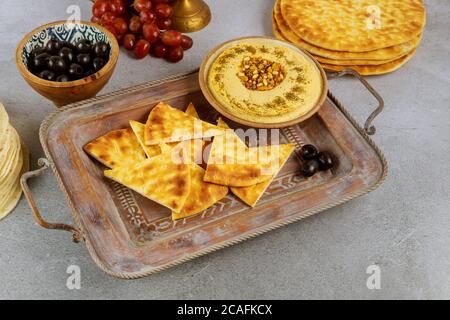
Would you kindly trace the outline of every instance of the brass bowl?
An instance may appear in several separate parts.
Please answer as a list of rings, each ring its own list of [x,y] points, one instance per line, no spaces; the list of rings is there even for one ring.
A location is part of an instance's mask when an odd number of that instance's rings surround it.
[[[314,115],[321,107],[327,95],[328,89],[328,84],[326,74],[320,64],[307,52],[289,43],[274,38],[268,37],[252,36],[254,37],[243,37],[226,42],[216,47],[206,56],[201,65],[199,75],[199,81],[202,92],[210,104],[221,114],[228,119],[246,126],[258,128],[284,128],[304,121]],[[304,114],[292,120],[281,122],[272,122],[264,123],[252,121],[244,119],[233,113],[220,102],[216,98],[210,89],[208,83],[209,70],[211,65],[222,52],[231,47],[238,44],[247,42],[255,39],[267,41],[268,44],[273,44],[280,45],[301,53],[311,62],[316,66],[321,78],[321,93],[319,98],[315,104]]]
[[[70,24],[66,21],[58,21],[38,27],[26,35],[19,44],[16,50],[16,65],[22,76],[29,85],[37,92],[51,101],[58,107],[89,98],[94,97],[106,84],[112,75],[118,60],[119,50],[119,46],[113,34],[106,29],[98,25],[88,22],[82,22]],[[96,73],[82,79],[68,82],[57,82],[45,80],[38,77],[28,70],[26,63],[30,52],[34,47],[44,45],[49,39],[54,37],[71,42],[82,38],[86,38],[94,42],[102,40],[110,44],[110,58],[106,65]]]
[[[202,0],[177,0],[173,6],[174,13],[172,17],[172,27],[177,30],[184,33],[189,33],[198,31],[206,27],[210,23],[211,19],[211,11],[208,5]]]

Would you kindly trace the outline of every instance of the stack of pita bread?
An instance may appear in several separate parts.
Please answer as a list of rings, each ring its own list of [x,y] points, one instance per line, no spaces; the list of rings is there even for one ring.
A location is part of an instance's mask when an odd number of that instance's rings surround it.
[[[326,70],[340,71],[346,68],[352,68],[364,75],[376,75],[395,71],[412,58],[421,40],[426,18],[425,9],[422,0],[405,0],[399,1],[383,0],[276,0],[273,12],[273,32],[277,38],[290,42],[304,49],[314,56]]]
[[[28,151],[24,144],[21,143],[21,140],[15,129],[10,125],[8,115],[3,105],[0,102],[0,220],[7,216],[16,206],[21,196],[22,192],[19,180],[21,175],[26,171],[28,171],[29,163],[29,156]]]
[[[289,144],[249,148],[220,118],[217,126],[201,120],[192,104],[183,112],[164,103],[159,103],[152,110],[145,124],[135,121],[130,121],[130,128],[112,131],[83,146],[86,152],[110,169],[104,172],[105,176],[170,209],[174,220],[186,218],[197,214],[212,206],[226,196],[231,188],[232,192],[250,206],[254,206],[293,151],[295,146]],[[210,140],[213,138],[207,163],[203,163],[206,140]]]

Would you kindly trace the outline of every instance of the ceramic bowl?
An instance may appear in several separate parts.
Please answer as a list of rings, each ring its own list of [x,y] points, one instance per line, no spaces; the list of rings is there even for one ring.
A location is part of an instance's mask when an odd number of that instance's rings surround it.
[[[199,73],[199,81],[201,89],[207,100],[217,111],[225,117],[235,122],[249,127],[262,128],[284,128],[301,122],[313,116],[321,107],[327,95],[328,89],[327,77],[323,69],[316,59],[307,52],[287,42],[279,40],[274,38],[257,36],[245,37],[235,39],[224,43],[218,46],[211,51],[202,62]],[[220,54],[229,48],[241,43],[258,42],[262,40],[270,45],[283,46],[298,52],[303,55],[306,59],[310,61],[320,75],[321,83],[320,82],[321,89],[320,96],[314,105],[299,117],[288,121],[280,122],[262,122],[250,121],[240,117],[220,102],[214,95],[210,89],[208,83],[208,79],[210,67]]]
[[[31,87],[40,94],[50,100],[58,107],[89,98],[94,97],[106,84],[112,75],[116,65],[119,53],[119,46],[113,34],[106,29],[98,25],[88,22],[70,23],[66,21],[59,21],[44,25],[35,29],[26,35],[19,44],[16,51],[16,64],[22,76]],[[110,58],[106,65],[96,73],[82,79],[68,82],[57,82],[45,80],[38,77],[28,70],[27,65],[28,58],[32,50],[37,47],[45,46],[50,39],[56,39],[69,42],[73,44],[81,39],[85,39],[89,40],[93,43],[104,41],[110,45]]]

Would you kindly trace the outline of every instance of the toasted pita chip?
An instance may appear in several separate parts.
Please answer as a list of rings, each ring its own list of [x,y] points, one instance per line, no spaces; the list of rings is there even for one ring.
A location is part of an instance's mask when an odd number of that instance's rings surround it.
[[[126,128],[128,129],[114,130],[98,138],[84,146],[84,150],[89,154],[107,167],[112,168],[119,165],[123,167],[138,162],[140,162],[146,159],[145,154],[135,134],[131,128]]]
[[[130,120],[130,125],[134,133],[135,133],[136,137],[148,158],[151,158],[160,154],[161,154],[161,149],[159,145],[146,146],[145,143],[144,133],[145,131],[145,124],[136,121]]]
[[[194,103],[190,103],[187,108],[185,112],[186,114],[198,119],[200,119],[200,118],[196,109],[194,105],[192,104]]]
[[[126,166],[120,166],[104,172],[105,176],[117,182],[166,207],[175,212],[180,212],[184,205],[189,194],[191,182],[190,169],[191,164],[180,163],[174,160],[170,151],[157,156],[134,164],[130,164]]]
[[[224,134],[221,128],[200,120],[164,103],[159,103],[151,112],[147,121],[145,131],[145,145],[153,145],[162,143],[175,142],[187,140],[211,137]]]
[[[271,183],[281,169],[292,153],[296,147],[292,144],[285,144],[278,146],[274,146],[260,147],[263,148],[280,148],[280,154],[281,154],[277,172],[276,174],[272,175],[271,179],[255,185],[254,186],[237,188],[238,187],[232,187],[231,190],[234,194],[247,204],[252,207],[254,207]]]
[[[138,140],[145,152],[148,158],[154,157],[155,156],[161,154],[161,147],[158,145],[145,146],[145,124],[132,120],[129,121],[130,125],[136,135]],[[193,104],[190,102],[185,113],[189,115],[199,119],[198,114]],[[172,146],[174,146],[178,143],[173,143]]]
[[[228,187],[205,182],[203,181],[205,170],[196,164],[191,164],[191,183],[189,195],[180,213],[172,212],[172,219],[177,220],[193,216],[207,209],[225,197],[229,191]]]
[[[175,148],[185,148],[186,156],[190,159],[190,163],[202,163],[203,155],[203,148],[205,144],[205,141],[198,139],[166,144],[164,143],[158,145],[146,146],[143,142],[143,130],[145,126],[144,124],[134,121],[130,121],[130,124],[148,158],[151,158],[160,154],[171,150]]]
[[[260,159],[259,154],[256,150],[251,151],[232,129],[226,129],[225,135],[215,137],[211,149],[207,169],[205,174],[204,181],[232,187],[246,187],[254,185],[270,179],[274,172],[272,161],[275,162],[271,155],[268,156],[264,155],[264,159]],[[230,128],[220,118],[217,123],[224,128]]]

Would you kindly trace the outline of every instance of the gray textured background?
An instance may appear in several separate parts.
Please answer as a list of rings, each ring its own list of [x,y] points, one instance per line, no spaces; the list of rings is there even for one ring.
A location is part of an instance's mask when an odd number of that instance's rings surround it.
[[[415,57],[403,68],[392,74],[369,78],[370,82],[385,97],[386,110],[376,121],[378,132],[374,139],[384,151],[390,163],[390,173],[387,182],[373,193],[321,214],[142,280],[130,281],[116,280],[102,273],[93,262],[83,244],[71,244],[69,233],[45,230],[35,225],[24,199],[8,218],[0,222],[0,298],[108,298],[140,298],[144,299],[167,298],[282,298],[450,298],[450,185],[449,180],[450,164],[450,2],[446,0],[427,0],[428,20],[423,41]],[[14,62],[15,47],[23,36],[38,25],[67,18],[66,9],[69,4],[80,4],[84,20],[90,18],[90,3],[86,0],[49,0],[43,1],[18,0],[0,2],[0,99],[5,105],[15,126],[31,150],[33,165],[43,154],[38,138],[38,128],[45,116],[54,109],[50,103],[33,92],[19,75]],[[102,92],[108,92],[196,68],[205,54],[218,43],[242,35],[271,35],[271,14],[272,0],[209,0],[214,17],[209,27],[193,35],[195,46],[181,63],[174,65],[150,58],[137,62],[122,52],[115,75]],[[41,210],[50,221],[71,223],[70,212],[53,176],[49,173],[31,184]],[[358,82],[352,79],[331,80],[331,89],[359,120],[363,121],[375,103]],[[66,268],[72,264],[80,265],[82,274],[82,290],[69,291],[66,287]],[[368,290],[366,286],[366,267],[375,263],[381,267],[382,290]]]

